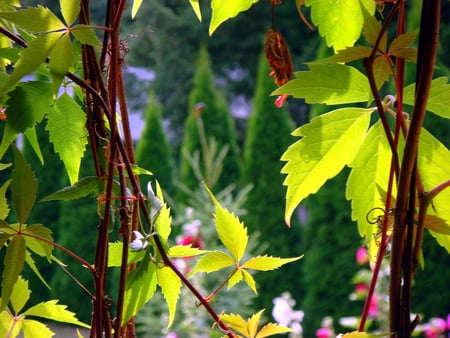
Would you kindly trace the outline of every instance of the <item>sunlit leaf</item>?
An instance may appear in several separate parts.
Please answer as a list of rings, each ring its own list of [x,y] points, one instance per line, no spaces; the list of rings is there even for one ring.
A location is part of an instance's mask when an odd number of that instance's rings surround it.
[[[143,269],[132,271],[127,281],[127,288],[125,294],[125,304],[123,314],[122,325],[124,324],[140,310],[151,298],[156,290],[157,284],[156,265],[146,263],[139,265],[144,267]]]
[[[38,158],[41,164],[44,165],[44,160],[41,149],[40,150],[39,142],[37,136],[35,127],[34,126],[30,128],[29,128],[24,131],[24,134],[35,154]]]
[[[236,270],[230,278],[229,277],[227,288],[228,286],[228,291],[241,281],[243,280],[243,270]]]
[[[144,0],[133,0],[132,10],[131,17],[133,19],[134,19],[143,1]]]
[[[122,264],[122,258],[123,242],[116,242],[114,243],[108,243],[108,267],[120,267]],[[146,254],[145,250],[134,251],[128,248],[128,264],[136,263],[142,260]]]
[[[241,12],[248,10],[253,4],[260,0],[211,0],[212,15],[211,20],[209,28],[209,34],[212,35],[219,25],[231,18],[235,17]]]
[[[102,178],[95,176],[89,176],[81,179],[74,184],[70,186],[66,187],[47,196],[41,199],[41,202],[47,201],[58,200],[71,200],[81,198],[92,194],[96,195],[100,192],[102,188],[103,182]]]
[[[372,47],[362,46],[354,46],[352,47],[348,47],[344,49],[338,51],[331,56],[320,60],[312,62],[314,63],[330,63],[349,62],[366,58],[370,55],[372,51]]]
[[[65,75],[69,72],[69,68],[72,66],[73,60],[73,51],[72,42],[68,34],[64,34],[57,42],[52,50],[50,54],[50,62],[49,60],[50,73],[52,77],[53,83],[53,89],[54,93],[57,93]]]
[[[81,0],[60,0],[61,13],[65,21],[67,26],[71,26],[77,18],[80,11],[80,6]]]
[[[418,169],[420,173],[425,191],[430,191],[450,179],[450,161],[447,160],[450,158],[450,150],[425,129],[422,129],[419,143],[418,160]],[[436,195],[432,201],[432,206],[430,206],[439,218],[446,220],[450,220],[450,206],[448,202],[450,199],[450,188],[446,188]],[[450,254],[450,236],[431,231],[432,235],[435,237],[439,244],[445,248]]]
[[[6,250],[6,254],[4,259],[3,266],[1,289],[1,296],[0,313],[8,303],[10,299],[13,289],[14,285],[17,281],[19,275],[22,271],[25,259],[25,255],[26,249],[25,241],[22,236],[14,236],[10,242]]]
[[[441,218],[429,214],[425,216],[425,218],[424,223],[426,228],[436,233],[444,235],[450,236],[450,226],[447,222],[447,221]]]
[[[272,270],[277,269],[283,265],[300,259],[302,256],[291,258],[283,258],[268,256],[257,256],[251,258],[240,267],[244,269],[249,269],[261,271],[268,271]]]
[[[385,337],[389,337],[393,335],[394,334],[385,334],[387,333],[379,334],[370,334],[365,332],[361,332],[355,331],[353,332],[344,334],[340,334],[335,338],[372,338]]]
[[[235,265],[235,260],[229,255],[223,252],[219,251],[212,251],[207,253],[199,259],[197,263],[190,273],[192,275],[198,272],[204,272],[208,273],[212,272],[228,267]]]
[[[448,79],[447,77],[441,77],[435,79],[432,81],[430,90],[429,97],[427,104],[427,110],[432,112],[444,118],[450,118],[450,85],[447,83]],[[404,90],[404,103],[411,105],[415,104],[414,103],[415,91],[415,84],[407,86]]]
[[[236,314],[223,314],[219,317],[224,323],[228,325],[235,331],[245,336],[246,337],[248,336],[247,323],[240,315]]]
[[[12,181],[10,186],[12,194],[13,204],[20,224],[24,224],[28,217],[35,202],[37,191],[37,181],[33,171],[32,172],[31,166],[27,163],[19,150],[15,147],[13,147],[14,159],[14,168],[11,175]]]
[[[287,162],[281,172],[288,175],[283,183],[288,187],[285,217],[285,221],[289,224],[292,213],[305,197],[316,192],[326,181],[339,173],[345,165],[350,163],[358,151],[361,143],[365,136],[369,124],[371,109],[353,108],[342,108],[317,117],[307,124],[294,131],[293,135],[303,137],[298,141],[290,146],[281,159]]]
[[[0,88],[0,96],[2,95],[21,79],[25,76],[32,73],[34,71],[41,65],[50,54],[56,43],[61,35],[61,33],[57,32],[53,33],[39,35],[28,43],[28,47],[22,50],[20,58],[14,66],[14,71],[8,79]]]
[[[9,21],[17,25],[30,32],[38,33],[59,30],[65,28],[65,26],[53,12],[48,8],[39,5],[36,7],[27,7],[29,8],[11,12],[6,12],[0,13],[0,17]]]
[[[169,321],[167,327],[169,327],[172,325],[175,315],[178,298],[181,291],[182,283],[180,279],[176,274],[170,267],[165,266],[157,269],[158,284],[161,288],[162,293],[165,299],[168,306],[169,314]]]
[[[47,289],[51,289],[47,282],[42,275],[38,268],[29,251],[27,250],[26,252],[25,261],[28,266],[34,273]],[[53,256],[51,256],[51,260],[54,261],[59,261]]]
[[[329,105],[336,104],[342,104],[368,101],[370,91],[368,81],[365,75],[353,67],[341,64],[324,64],[312,63],[308,65],[310,71],[305,71],[295,72],[295,79],[290,81],[273,92],[272,95],[280,95],[284,94],[291,95],[296,98],[304,98],[307,103],[324,103]]]
[[[377,233],[376,224],[369,224],[368,217],[373,209],[380,208],[382,211],[386,209],[383,198],[378,187],[387,187],[391,160],[391,152],[381,123],[378,122],[371,127],[363,142],[358,153],[355,158],[350,164],[352,170],[348,178],[346,190],[346,198],[351,200],[352,212],[352,220],[357,221],[360,235],[365,237],[369,247],[369,257],[375,260],[377,248],[373,235]]]
[[[191,245],[177,245],[169,248],[168,255],[168,256],[173,258],[180,257],[190,257],[200,255],[205,253],[208,251],[202,250],[198,249],[200,248],[191,247]]]
[[[42,120],[52,101],[52,88],[50,82],[40,81],[30,81],[21,83],[12,91],[8,94],[9,98],[7,102],[8,107],[7,111],[8,117],[4,131],[0,148],[0,157],[2,157],[11,143],[15,140],[18,134],[24,132]]]
[[[255,294],[257,294],[256,283],[253,277],[249,272],[245,270],[241,270],[243,278],[246,283],[252,290]]]
[[[36,333],[39,332],[39,338],[49,338],[54,337],[54,332],[50,330],[50,328],[44,324],[38,321],[34,320],[27,319],[23,319],[22,322],[22,332],[25,338],[26,337],[36,337]]]
[[[389,50],[390,53],[394,53],[396,51],[410,46],[416,39],[418,34],[418,30],[413,30],[415,31],[410,31],[395,37],[390,45]]]
[[[23,314],[27,316],[33,316],[47,319],[60,322],[72,324],[86,328],[90,328],[90,326],[78,320],[73,312],[67,310],[67,306],[59,304],[57,300],[50,300],[52,301],[43,302],[36,305],[26,310]]]
[[[22,329],[22,325],[23,321],[21,320],[17,320],[12,314],[7,311],[2,311],[4,312],[0,312],[0,337],[18,337]]]
[[[199,20],[200,21],[202,21],[202,17],[200,7],[199,0],[189,0],[190,3],[194,12]]]
[[[28,287],[28,281],[24,280],[20,275],[14,286],[10,299],[13,310],[16,315],[19,314],[29,299],[31,294],[31,292]]]
[[[363,7],[372,15],[375,11],[375,2],[371,0],[364,0],[360,1],[354,0],[343,1],[339,0],[306,0],[305,4],[311,7],[311,15],[313,23],[318,26],[320,35],[324,37],[328,46],[332,46],[336,51],[353,45],[360,36],[364,21],[363,16]]]
[[[367,40],[371,46],[375,46],[376,42],[379,37],[379,34],[382,28],[382,25],[373,14],[373,12],[369,13],[368,11],[363,9],[362,11],[364,20],[363,29],[364,35]],[[378,48],[379,51],[385,52],[387,48],[387,34],[388,33],[384,32],[379,43]]]
[[[58,98],[53,107],[49,112],[48,117],[47,129],[50,135],[50,139],[54,146],[55,152],[57,152],[64,164],[69,177],[70,182],[72,185],[77,182],[80,165],[87,142],[87,133],[85,125],[86,117],[82,109],[68,94],[65,93]]]
[[[277,324],[273,323],[269,323],[264,326],[261,329],[257,334],[255,338],[261,338],[268,337],[274,335],[292,332],[293,330],[287,327],[281,326]]]
[[[161,204],[160,208],[158,212],[158,217],[156,218],[155,225],[156,230],[159,236],[166,241],[167,241],[172,230],[172,219],[170,213],[170,209],[164,201],[163,194],[162,190],[158,182],[156,182],[156,196],[158,200],[159,200]]]

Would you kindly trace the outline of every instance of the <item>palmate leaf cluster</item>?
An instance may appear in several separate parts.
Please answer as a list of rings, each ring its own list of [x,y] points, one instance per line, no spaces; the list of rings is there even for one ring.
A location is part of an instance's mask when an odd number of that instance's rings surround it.
[[[219,239],[226,251],[213,250],[213,251],[203,250],[186,245],[169,245],[169,236],[172,230],[170,211],[163,199],[159,188],[156,198],[162,202],[155,220],[155,232],[145,236],[144,242],[151,245],[144,244],[142,250],[138,251],[129,250],[129,263],[138,263],[137,269],[133,271],[127,281],[127,287],[125,295],[126,302],[123,321],[124,323],[138,312],[153,296],[159,287],[167,303],[169,312],[169,328],[173,322],[179,296],[183,282],[179,275],[164,261],[160,254],[154,251],[155,247],[154,236],[158,236],[166,249],[168,257],[172,259],[201,256],[187,277],[203,272],[207,274],[223,270],[227,271],[223,285],[230,289],[242,281],[255,293],[257,293],[256,281],[252,276],[253,271],[267,271],[279,268],[283,265],[297,260],[302,257],[284,258],[265,256],[245,257],[248,241],[247,230],[235,215],[221,206],[209,190],[209,194],[215,205],[214,222]],[[110,243],[109,252],[110,252],[108,265],[112,267],[120,266],[121,260],[122,243]],[[215,292],[208,298],[208,302],[213,300]],[[227,322],[234,331],[233,323]]]

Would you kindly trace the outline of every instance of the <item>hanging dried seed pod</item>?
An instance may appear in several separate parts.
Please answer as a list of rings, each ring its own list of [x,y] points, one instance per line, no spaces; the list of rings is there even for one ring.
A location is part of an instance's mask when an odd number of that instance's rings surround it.
[[[265,54],[270,66],[272,70],[270,75],[274,77],[274,82],[279,86],[283,85],[293,78],[293,65],[289,49],[282,35],[276,29],[271,29],[266,33],[265,46]],[[282,106],[288,95],[283,95],[278,97],[275,103],[278,107]]]

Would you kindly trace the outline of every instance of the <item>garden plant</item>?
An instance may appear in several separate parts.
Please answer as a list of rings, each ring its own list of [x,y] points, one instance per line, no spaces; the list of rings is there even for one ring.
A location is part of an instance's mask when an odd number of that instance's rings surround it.
[[[214,208],[212,218],[219,245],[209,248],[195,240],[176,242],[172,235],[172,216],[159,183],[152,180],[152,168],[144,168],[136,161],[125,90],[123,70],[128,46],[120,34],[124,15],[137,16],[145,1],[107,0],[104,6],[104,25],[91,23],[91,3],[87,0],[60,0],[57,11],[41,5],[31,6],[20,0],[7,0],[0,2],[0,114],[2,133],[0,148],[2,182],[0,186],[0,241],[2,257],[0,316],[0,337],[51,337],[53,333],[45,321],[53,320],[90,328],[90,337],[132,337],[136,336],[135,315],[154,300],[164,299],[168,307],[167,327],[174,322],[179,297],[187,292],[196,300],[190,305],[210,315],[211,334],[232,337],[263,337],[291,332],[291,328],[272,323],[263,324],[264,309],[257,309],[249,318],[215,306],[215,297],[239,286],[241,298],[246,292],[257,294],[259,273],[281,268],[286,264],[302,264],[300,251],[296,257],[279,257],[251,251],[247,228],[233,210],[224,207],[210,185],[203,184],[202,191]],[[406,31],[406,1],[340,0],[264,0],[273,23],[267,29],[264,50],[273,81],[279,87],[273,93],[273,105],[281,108],[290,97],[303,99],[309,104],[325,104],[328,110],[292,132],[297,139],[283,154],[286,195],[285,221],[288,227],[299,204],[347,167],[346,196],[351,202],[351,215],[367,247],[371,276],[356,331],[342,333],[342,337],[411,337],[421,321],[420,315],[412,315],[414,277],[425,267],[422,249],[423,232],[429,231],[440,246],[450,253],[450,155],[449,150],[423,126],[426,114],[436,114],[448,124],[450,90],[445,77],[433,78],[439,39],[441,1],[422,0],[420,26],[414,31]],[[27,222],[34,205],[59,200],[63,202],[94,196],[98,220],[85,235],[95,241],[95,255],[92,262],[74,248],[64,246],[55,241],[49,225]],[[40,279],[43,287],[49,286],[35,261],[40,258],[59,266],[86,295],[86,307],[92,313],[89,324],[78,320],[75,314],[53,299],[28,306],[32,293],[22,271],[27,267]],[[277,28],[277,8],[291,6],[293,15],[299,15],[299,23],[316,30],[334,52],[332,56],[306,63],[308,70],[295,71],[288,43]],[[21,152],[24,141],[43,164],[47,160],[42,154],[43,142],[50,143],[64,166],[70,184],[37,201],[39,178]],[[389,315],[387,332],[367,333],[370,311],[380,274],[389,256]],[[210,36],[226,21],[246,12],[257,0],[211,0]],[[63,253],[83,266],[91,276],[92,286],[84,285],[54,253]],[[203,274],[223,278],[208,292],[196,285],[196,275]],[[209,127],[202,124],[199,102],[190,102],[195,114],[189,121],[196,134]],[[234,153],[234,148],[216,148],[217,144],[201,135],[203,148],[218,156]],[[80,165],[86,156],[92,159],[92,175],[80,177]],[[198,0],[188,0],[190,5],[200,21],[205,11]],[[45,121],[48,140],[38,139],[36,125]],[[177,263],[192,257],[194,263],[190,270]],[[193,172],[196,161],[194,154],[186,152]],[[409,84],[406,75],[412,73],[416,79]],[[195,193],[192,186],[184,191]]]

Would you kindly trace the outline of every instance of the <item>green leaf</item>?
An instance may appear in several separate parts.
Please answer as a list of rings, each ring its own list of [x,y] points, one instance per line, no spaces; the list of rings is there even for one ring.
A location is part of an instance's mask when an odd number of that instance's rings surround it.
[[[133,0],[132,10],[131,17],[133,19],[134,19],[143,1],[144,0]]]
[[[386,333],[378,334],[369,334],[365,332],[354,331],[352,332],[338,335],[336,338],[370,338],[385,337],[389,337],[393,335],[393,334]]]
[[[198,272],[204,272],[209,273],[235,265],[235,260],[229,255],[223,252],[219,251],[212,251],[207,253],[199,259],[197,263],[192,270],[189,275],[193,275]]]
[[[51,52],[50,57],[49,65],[52,78],[53,82],[53,90],[55,94],[57,93],[65,75],[69,72],[69,68],[72,66],[73,60],[73,49],[71,40],[69,34],[63,34],[56,44]]]
[[[65,28],[65,26],[52,11],[48,8],[39,5],[36,7],[29,7],[25,9],[12,12],[6,12],[0,13],[0,17],[9,21],[19,26],[27,31],[35,33],[39,33],[60,30]]]
[[[0,148],[0,157],[2,157],[11,143],[14,141],[18,134],[24,132],[42,120],[52,101],[52,96],[51,83],[43,81],[32,81],[22,83],[8,94],[9,98],[7,102],[8,108],[8,116]]]
[[[1,296],[0,313],[5,307],[9,301],[15,284],[19,276],[22,271],[25,259],[25,255],[26,249],[25,241],[22,236],[16,236],[10,241],[6,250],[6,254],[3,262],[4,266],[2,277],[1,292]]]
[[[9,215],[10,208],[9,207],[8,201],[6,197],[6,192],[12,180],[13,179],[8,179],[0,188],[0,219],[3,220]]]
[[[162,293],[165,299],[168,306],[169,312],[169,321],[167,327],[171,326],[175,317],[176,307],[180,292],[181,291],[182,283],[180,279],[172,269],[166,266],[157,269],[158,284],[161,288]]]
[[[69,177],[70,183],[73,185],[78,179],[80,165],[87,142],[87,133],[85,125],[86,116],[81,108],[68,94],[64,93],[57,100],[48,115],[48,122],[46,127],[50,134],[50,139],[54,146],[55,152],[59,153],[59,155],[65,166]]]
[[[257,256],[251,258],[240,267],[244,269],[249,269],[261,271],[268,271],[272,270],[277,269],[283,265],[292,262],[299,260],[302,256],[295,257],[291,258],[282,258],[269,256],[265,255],[266,256]]]
[[[77,25],[72,26],[70,31],[72,34],[77,40],[83,44],[86,44],[94,46],[101,46],[101,43],[97,37],[91,26],[86,25],[82,24],[77,24]]]
[[[240,315],[236,314],[221,314],[220,318],[225,324],[229,325],[231,329],[247,337],[248,335],[247,327],[247,323]]]
[[[14,168],[11,175],[12,181],[11,185],[12,199],[20,225],[24,223],[28,217],[35,202],[37,191],[37,181],[33,171],[32,172],[31,166],[27,163],[19,150],[14,145],[13,149],[14,155]]]
[[[34,126],[25,130],[24,134],[29,143],[34,151],[35,154],[38,158],[41,164],[44,165],[44,159],[40,148],[39,143],[37,136],[35,127]]]
[[[133,174],[138,175],[148,175],[152,176],[153,174],[152,172],[146,169],[140,167],[134,164],[132,164],[131,167]]]
[[[81,0],[60,0],[61,13],[65,21],[67,26],[71,26],[74,22],[78,16],[78,14],[80,11],[80,6]]]
[[[123,242],[116,242],[114,243],[109,243],[108,248],[108,267],[120,267],[122,264],[122,258]],[[128,264],[136,263],[142,260],[146,254],[146,250],[134,251],[128,248]]]
[[[430,92],[429,97],[427,104],[427,110],[436,114],[444,118],[450,118],[450,85],[447,83],[448,79],[447,77],[440,77],[433,80],[431,84]],[[404,88],[404,103],[410,105],[414,105],[415,89],[415,83]]]
[[[418,162],[418,169],[421,175],[422,181],[425,191],[429,191],[450,179],[450,164],[448,160],[450,157],[450,151],[437,139],[425,129],[422,129],[421,136],[419,141]],[[448,202],[450,199],[450,188],[446,188],[434,197],[432,201],[432,207],[438,217],[445,220],[450,220],[450,206]],[[450,236],[431,231],[432,235],[435,237],[439,244],[445,248],[450,254]]]
[[[311,7],[311,15],[313,23],[318,26],[320,35],[324,37],[328,46],[332,46],[335,51],[342,49],[349,46],[352,46],[359,37],[363,26],[363,7],[372,15],[375,11],[375,2],[370,0],[356,1],[324,0],[306,0],[305,4]]]
[[[54,336],[54,332],[49,329],[46,325],[38,321],[27,319],[23,319],[22,322],[22,332],[25,338],[26,337],[36,337],[36,333],[40,334],[39,335],[39,338],[50,338]]]
[[[211,0],[212,15],[211,20],[209,28],[209,34],[212,35],[219,25],[231,18],[235,17],[241,12],[248,10],[253,4],[260,0]]]
[[[54,247],[49,243],[34,237],[24,236],[27,246],[30,250],[39,255],[43,257],[47,257],[50,261]],[[30,234],[47,240],[52,242],[53,240],[52,233],[50,229],[45,227],[40,224],[33,224],[33,225],[26,227],[23,231],[24,234]]]
[[[281,172],[287,175],[284,183],[287,187],[287,198],[285,216],[285,221],[289,224],[290,218],[294,210],[303,199],[314,193],[329,179],[337,175],[345,165],[351,162],[358,151],[359,147],[365,136],[370,120],[370,114],[374,109],[350,108],[342,108],[317,117],[307,124],[294,131],[293,135],[303,137],[301,139],[289,147],[282,157],[282,161],[287,161]]]
[[[269,323],[264,326],[261,329],[257,334],[255,338],[262,338],[274,335],[292,332],[293,330],[287,327],[281,326],[277,324],[273,323]]]
[[[199,0],[189,0],[189,1],[191,5],[193,10],[200,22],[202,21],[202,17],[200,7]]]
[[[102,188],[103,184],[103,179],[99,177],[95,176],[89,176],[81,179],[74,184],[70,186],[64,188],[45,197],[41,199],[41,202],[47,201],[58,200],[71,200],[81,198],[89,195],[90,194],[98,195]]]
[[[418,30],[413,30],[415,31],[410,31],[404,34],[402,34],[394,38],[394,39],[390,45],[389,52],[393,53],[398,50],[403,49],[411,45],[416,39],[418,34]]]
[[[177,245],[169,248],[168,255],[168,256],[172,258],[183,257],[190,257],[194,256],[201,255],[207,252],[208,251],[202,250],[198,248],[191,247],[191,245]]]
[[[46,282],[44,278],[37,267],[35,262],[31,256],[30,252],[28,251],[26,251],[25,261],[29,267],[39,279],[49,290],[51,289],[47,282]],[[57,259],[53,256],[51,256],[51,260],[53,261],[57,261]]]
[[[29,299],[31,294],[31,292],[28,287],[28,281],[24,280],[20,275],[14,286],[10,299],[13,310],[16,315],[18,315],[25,305]]]
[[[348,47],[344,49],[337,51],[336,54],[321,60],[315,61],[312,63],[332,63],[349,62],[366,58],[370,55],[372,51],[372,47],[362,46],[355,46],[353,47]]]
[[[370,93],[369,85],[366,76],[353,67],[341,64],[322,64],[312,63],[308,65],[310,71],[305,71],[295,72],[295,79],[276,89],[271,95],[280,95],[284,94],[291,95],[296,98],[304,98],[307,103],[343,104],[368,101]]]
[[[241,281],[243,280],[243,276],[244,278],[242,271],[244,270],[235,270],[228,280],[228,286],[227,284],[228,290],[229,290]]]
[[[152,263],[144,262],[144,264],[141,263],[137,270],[132,271],[127,281],[127,288],[125,294],[125,302],[123,314],[122,325],[126,323],[131,318],[150,300],[156,290],[157,284],[156,266]]]
[[[67,306],[58,304],[58,300],[50,300],[52,301],[43,302],[36,305],[26,310],[23,314],[27,316],[34,316],[51,320],[66,323],[72,324],[86,328],[90,328],[90,326],[78,320],[73,312],[67,310]]]
[[[28,47],[21,52],[21,56],[17,63],[15,64],[13,72],[9,78],[0,88],[0,97],[23,77],[30,74],[38,68],[46,59],[50,54],[56,43],[61,35],[58,31],[57,33],[52,33],[39,35],[28,43]]]
[[[171,232],[172,228],[171,229],[172,219],[170,213],[170,209],[164,201],[163,197],[163,193],[161,188],[158,182],[156,182],[156,198],[160,201],[161,205],[155,223],[155,227],[158,234],[165,241],[167,241]]]
[[[351,200],[352,220],[357,221],[360,235],[365,237],[369,248],[369,257],[375,259],[378,248],[373,237],[378,231],[375,224],[371,224],[367,221],[368,217],[379,215],[371,215],[371,210],[378,208],[385,210],[384,198],[378,188],[379,187],[387,188],[389,175],[391,159],[392,157],[381,122],[377,122],[370,129],[363,142],[358,153],[355,158],[349,165],[352,169],[347,181],[346,194],[346,199]]]
[[[247,284],[252,290],[255,294],[257,294],[256,283],[254,279],[251,274],[247,271],[245,270],[241,270],[243,277],[244,280]]]
[[[373,14],[373,12],[369,13],[368,11],[363,9],[362,11],[364,20],[363,29],[365,37],[371,46],[375,46],[377,40],[380,32],[382,28],[382,25]],[[382,52],[386,52],[387,44],[387,34],[385,31],[378,46],[378,50]]]

